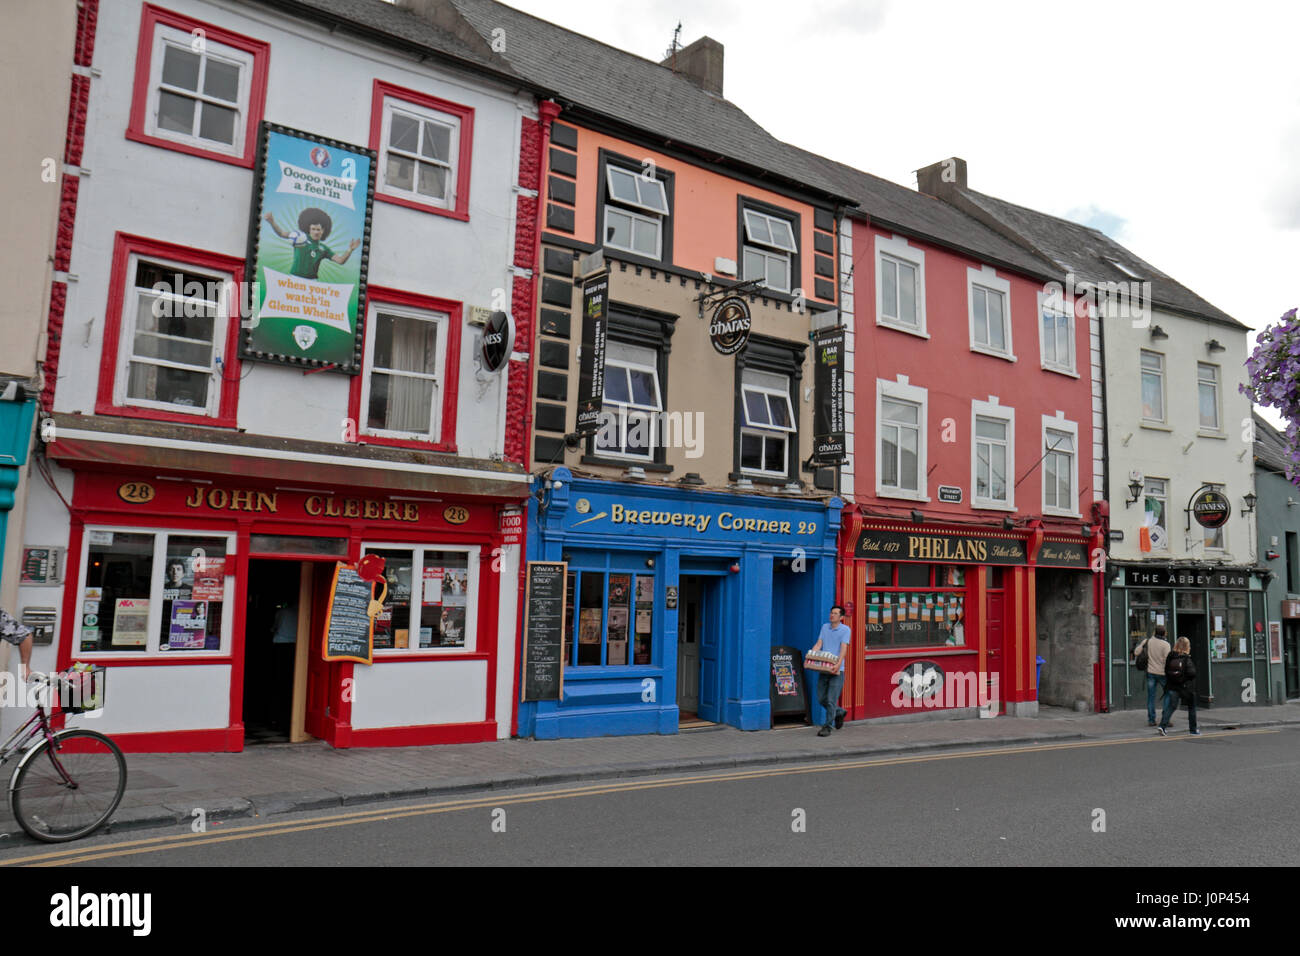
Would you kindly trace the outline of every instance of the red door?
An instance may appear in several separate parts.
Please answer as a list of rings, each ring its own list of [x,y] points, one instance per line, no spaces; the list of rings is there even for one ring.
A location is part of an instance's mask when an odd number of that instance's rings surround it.
[[[1003,643],[1005,593],[1000,590],[986,592],[986,679],[990,695],[996,695],[999,715],[1005,713],[1005,697]]]

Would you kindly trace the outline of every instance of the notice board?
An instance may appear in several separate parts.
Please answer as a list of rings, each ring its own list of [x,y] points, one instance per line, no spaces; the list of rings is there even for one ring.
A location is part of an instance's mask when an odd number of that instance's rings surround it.
[[[339,562],[336,566],[331,588],[324,633],[324,660],[348,660],[368,664],[373,661],[373,620],[368,613],[373,594],[373,583],[362,579],[358,573],[356,565]]]
[[[796,715],[808,718],[808,709],[801,652],[797,648],[786,646],[771,647],[770,669],[771,717]]]
[[[523,660],[521,680],[521,701],[561,700],[562,695],[563,665],[563,639],[566,617],[566,592],[567,562],[527,562]]]

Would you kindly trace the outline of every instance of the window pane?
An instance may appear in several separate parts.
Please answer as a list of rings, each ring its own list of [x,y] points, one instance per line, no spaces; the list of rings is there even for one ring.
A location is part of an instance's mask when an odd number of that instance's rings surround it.
[[[1000,294],[991,293],[987,295],[988,311],[989,344],[991,348],[1001,350],[1005,349],[1005,332],[1003,322],[1003,300]]]
[[[611,666],[624,666],[628,664],[628,657],[631,620],[632,586],[632,576],[627,574],[609,574],[608,579],[608,630],[606,663]]]
[[[1058,507],[1057,490],[1057,455],[1048,453],[1045,457],[1043,465],[1045,476],[1045,506]]]
[[[752,241],[770,245],[772,241],[772,235],[766,217],[753,212],[747,211],[745,217],[749,235]]]
[[[1073,452],[1074,448],[1073,438],[1069,433],[1061,432],[1049,429],[1047,433],[1047,448],[1053,450],[1060,452]]]
[[[211,58],[207,58],[204,76],[204,92],[207,96],[233,103],[238,103],[240,69],[239,65]]]
[[[788,259],[776,256],[768,256],[767,263],[766,285],[770,288],[781,291],[789,291],[789,273],[790,265]]]
[[[882,314],[886,317],[898,319],[898,267],[892,260],[882,259],[881,265],[882,273]]]
[[[580,596],[578,630],[578,665],[599,665],[601,661],[601,648],[604,632],[603,608],[605,575],[593,572],[583,572],[580,577]]]
[[[188,50],[168,44],[164,47],[162,82],[168,85],[191,91],[197,91],[200,65],[200,56]]]
[[[1217,388],[1211,384],[1201,383],[1199,387],[1200,425],[1206,428],[1218,428],[1217,398]]]
[[[437,647],[466,647],[468,592],[469,587],[468,556],[465,552],[445,551],[425,551],[422,575],[422,611],[419,623],[418,646],[422,648]]]
[[[919,489],[918,476],[918,430],[911,428],[902,428],[900,432],[900,487],[914,491]]]
[[[1060,364],[1056,342],[1055,319],[1053,314],[1045,312],[1042,317],[1044,360],[1050,364]]]
[[[402,113],[394,112],[391,119],[390,138],[389,144],[392,148],[414,153],[418,151],[419,139],[419,121]]]
[[[654,177],[636,176],[636,182],[639,193],[639,199],[641,203],[661,213],[667,213],[666,193],[662,182]]]
[[[649,575],[639,575],[635,577],[634,636],[634,652],[633,665],[647,665],[651,663],[651,656],[653,633],[653,614],[655,587],[654,577]]]
[[[166,361],[209,368],[211,364],[212,349],[210,344],[179,340],[155,333],[137,332],[134,338],[132,353],[133,357],[159,359]]]
[[[1073,509],[1073,495],[1071,485],[1071,460],[1069,456],[1061,456],[1058,465],[1058,507],[1065,509]]]
[[[977,437],[996,439],[1005,442],[1007,435],[1007,421],[982,417],[977,417],[976,424]]]
[[[164,651],[203,650],[219,650],[221,645],[221,628],[225,580],[225,540],[221,538],[175,535],[169,535],[167,541],[160,625],[159,649]]]
[[[787,221],[773,218],[769,220],[773,244],[784,251],[793,252],[797,250],[791,226]]]
[[[425,163],[419,163],[419,191],[422,195],[441,200],[446,198],[448,172],[447,168]]]
[[[655,444],[655,419],[648,415],[628,412],[625,417],[627,424],[626,435],[620,437],[622,444],[622,451],[626,454],[649,458]]]
[[[385,179],[386,183],[392,187],[409,191],[413,191],[416,164],[413,160],[399,156],[390,152],[387,157]]]
[[[991,490],[989,496],[992,500],[1003,501],[1007,500],[1006,467],[1007,450],[1005,446],[995,445],[989,448],[991,479],[990,477]]]
[[[762,393],[746,389],[743,393],[747,424],[754,426],[760,426],[769,425],[771,422],[765,397]]]
[[[631,399],[630,385],[628,379],[628,371],[624,366],[610,365],[606,369],[604,384],[603,397],[607,400],[625,404],[629,403]]]
[[[653,258],[658,256],[658,229],[656,225],[636,218],[633,222],[634,238],[634,248],[636,252]]]
[[[612,197],[617,200],[635,203],[639,201],[639,196],[634,175],[628,171],[611,167],[609,171],[609,179]]]
[[[658,409],[659,405],[655,385],[655,376],[649,372],[633,368],[629,373],[631,384],[632,404]]]
[[[764,471],[784,474],[786,470],[786,442],[784,438],[770,435],[764,438]]]
[[[368,427],[429,435],[432,428],[432,406],[435,383],[427,379],[418,379],[373,372],[371,378]]]
[[[236,111],[210,103],[206,103],[201,106],[200,137],[229,145],[235,142],[235,128],[238,115]]]
[[[894,426],[886,426],[881,428],[881,469],[882,483],[888,486],[897,487],[899,483],[898,478],[898,428]]]
[[[190,408],[205,409],[207,405],[210,374],[170,368],[132,361],[129,365],[127,396],[132,399],[161,402]]]
[[[744,253],[744,279],[766,278],[766,260],[764,256],[746,246]]]
[[[1148,352],[1144,350],[1141,353],[1141,366],[1146,369],[1160,370],[1162,367],[1162,362],[1161,357],[1157,354]]]
[[[768,395],[767,399],[771,414],[770,419],[773,425],[784,428],[791,427],[788,398],[782,396]]]
[[[375,618],[374,633],[374,645],[375,649],[407,648],[411,646],[411,617],[414,553],[411,549],[387,549],[367,548],[364,553],[381,556],[385,559],[384,576],[388,586],[380,614]]]
[[[442,124],[425,121],[422,124],[424,136],[421,146],[421,152],[424,156],[440,160],[445,163],[450,163],[450,147],[451,129]]]
[[[376,313],[376,322],[374,356],[374,366],[381,369],[432,374],[436,373],[437,326],[435,322],[404,316]]]
[[[892,585],[892,580],[894,564],[890,563],[871,562],[867,564],[867,583],[887,587]]]
[[[1164,421],[1163,400],[1160,376],[1149,372],[1143,371],[1142,376],[1142,414],[1144,418],[1157,421]]]
[[[921,588],[930,586],[931,582],[930,576],[931,572],[931,566],[927,564],[901,563],[898,566],[898,587]]]
[[[976,449],[976,497],[989,498],[989,456],[990,446],[984,442],[977,442]]]
[[[975,333],[976,344],[988,345],[988,318],[986,301],[987,297],[983,289],[976,287],[972,291]]]
[[[886,421],[910,424],[917,424],[919,420],[919,409],[916,405],[885,398],[882,402],[882,415]]]
[[[916,326],[918,322],[916,307],[916,273],[913,267],[901,264],[898,267],[899,312],[898,319],[909,325]]]
[[[160,93],[158,120],[158,127],[163,130],[180,132],[188,134],[193,134],[195,101],[187,97],[164,91]]]
[[[743,469],[761,470],[763,457],[763,440],[761,436],[742,432],[741,443],[741,465]]]
[[[1073,342],[1070,330],[1070,316],[1061,313],[1057,318],[1057,351],[1059,364],[1073,368]]]
[[[153,567],[154,537],[153,533],[131,533],[96,531],[89,532],[88,560],[81,612],[79,645],[81,651],[142,651],[146,647]]]

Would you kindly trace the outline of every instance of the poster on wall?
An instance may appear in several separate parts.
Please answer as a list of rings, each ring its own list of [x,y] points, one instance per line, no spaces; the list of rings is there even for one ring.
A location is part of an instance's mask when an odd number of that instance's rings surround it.
[[[840,464],[847,460],[845,429],[845,390],[844,373],[845,351],[845,331],[841,326],[817,331],[814,341],[814,394],[813,459],[816,463],[825,465]]]
[[[128,599],[124,598],[115,600],[112,640],[112,646],[145,646],[147,642],[149,610],[149,599]]]
[[[261,123],[246,274],[248,304],[252,314],[243,325],[240,358],[359,374],[364,336],[364,304],[376,164],[376,152],[265,122]]]
[[[587,279],[583,285],[582,332],[577,415],[575,431],[580,435],[594,435],[599,429],[603,401],[609,282],[608,273],[601,273]]]

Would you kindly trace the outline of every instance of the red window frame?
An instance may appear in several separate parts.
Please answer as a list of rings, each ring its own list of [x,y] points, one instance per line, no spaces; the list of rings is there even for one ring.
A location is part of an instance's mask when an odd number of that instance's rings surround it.
[[[237,428],[238,387],[241,372],[238,357],[238,338],[241,327],[239,304],[243,299],[245,260],[238,258],[117,232],[115,236],[103,340],[95,414],[231,428]],[[121,346],[122,316],[128,284],[128,266],[132,254],[160,258],[230,275],[234,294],[228,303],[222,381],[217,415],[187,414],[125,404],[114,405],[114,389]]]
[[[415,106],[455,116],[460,122],[459,143],[456,176],[456,199],[454,208],[446,208],[418,201],[404,196],[385,193],[382,186],[382,172],[377,177],[375,199],[463,221],[469,221],[470,162],[472,155],[473,124],[475,109],[376,79],[373,90],[369,146],[376,151],[378,161],[382,162],[384,103],[385,98],[400,100]]]
[[[255,164],[258,129],[264,115],[267,89],[270,47],[269,43],[224,29],[150,4],[144,4],[137,53],[133,96],[126,139],[251,169]],[[247,53],[253,58],[253,69],[250,81],[243,155],[237,156],[175,141],[146,133],[146,125],[151,91],[149,87],[155,33],[158,26],[166,26],[187,32],[202,31],[204,36],[214,41]]]
[[[370,444],[412,448],[451,453],[456,453],[456,423],[462,327],[464,306],[461,302],[371,285],[367,289],[366,314],[366,340],[363,344],[363,358],[362,373],[352,376],[349,394],[348,415],[356,425],[356,440]],[[382,303],[426,311],[445,313],[448,317],[442,402],[441,435],[438,441],[423,441],[367,434],[361,401],[364,377],[371,373],[372,364],[367,357],[370,353],[370,338],[373,334],[373,324],[369,320],[372,308]]]

